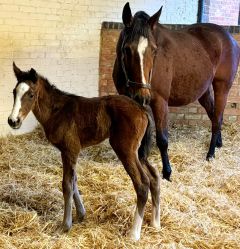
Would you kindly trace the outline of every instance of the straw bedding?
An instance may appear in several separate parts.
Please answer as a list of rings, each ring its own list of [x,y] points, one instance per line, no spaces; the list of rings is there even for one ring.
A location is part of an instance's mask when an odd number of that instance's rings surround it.
[[[63,217],[63,199],[61,191],[61,183],[62,173],[60,153],[47,142],[40,127],[30,134],[18,136],[11,136],[0,139],[0,248],[65,248],[145,248],[216,248],[239,248],[240,244],[240,127],[236,125],[224,125],[223,130],[224,147],[216,151],[216,158],[211,162],[206,162],[205,158],[211,134],[207,128],[199,127],[171,127],[170,132],[170,140],[169,153],[173,168],[172,183],[161,180],[161,227],[159,231],[150,226],[151,211],[150,198],[146,208],[140,242],[133,242],[127,239],[126,234],[132,222],[135,203],[135,193],[129,178],[107,142],[101,144],[82,151],[78,163],[78,184],[84,199],[87,215],[83,223],[79,224],[74,220],[73,229],[67,234],[63,234],[59,228]],[[154,147],[150,160],[161,169],[160,156],[158,150]]]

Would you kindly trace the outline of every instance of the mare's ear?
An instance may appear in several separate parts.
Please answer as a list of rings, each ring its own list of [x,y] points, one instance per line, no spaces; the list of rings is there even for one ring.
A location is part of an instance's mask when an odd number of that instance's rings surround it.
[[[161,7],[153,16],[152,15],[148,21],[148,23],[153,31],[154,28],[155,29],[156,26],[159,20],[162,10],[163,6],[161,6]]]
[[[129,2],[127,2],[124,7],[123,10],[122,14],[122,18],[123,22],[126,27],[130,27],[132,22],[132,15],[130,7]]]
[[[34,70],[36,69],[31,68],[29,72],[31,80],[34,84],[35,82],[36,84],[38,76],[36,71]]]
[[[23,74],[23,73],[16,65],[14,61],[13,64],[13,70],[16,77],[19,82],[20,79]]]

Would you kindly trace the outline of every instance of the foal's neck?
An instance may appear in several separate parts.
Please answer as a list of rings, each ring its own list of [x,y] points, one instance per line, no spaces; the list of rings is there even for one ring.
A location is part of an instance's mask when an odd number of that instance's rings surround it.
[[[64,92],[63,94],[60,90],[57,90],[55,86],[50,84],[47,79],[42,78],[44,77],[39,77],[38,81],[38,85],[37,98],[35,105],[32,111],[39,122],[44,126],[46,125],[52,116],[54,111],[56,111],[56,107],[60,102],[61,104],[61,100],[64,96]]]

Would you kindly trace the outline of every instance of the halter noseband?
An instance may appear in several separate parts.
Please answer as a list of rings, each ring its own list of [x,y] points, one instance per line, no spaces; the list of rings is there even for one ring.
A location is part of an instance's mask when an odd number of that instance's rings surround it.
[[[136,86],[140,88],[151,89],[151,84],[149,83],[143,83],[132,81],[129,79],[126,71],[124,60],[124,48],[126,37],[126,35],[123,40],[123,42],[121,48],[121,64],[123,72],[125,76],[126,81],[126,85],[127,89],[129,87]],[[152,74],[152,70],[151,68],[150,79],[151,79]]]

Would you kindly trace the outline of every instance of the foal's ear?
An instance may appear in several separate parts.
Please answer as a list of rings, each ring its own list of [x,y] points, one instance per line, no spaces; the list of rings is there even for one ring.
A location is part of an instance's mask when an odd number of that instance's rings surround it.
[[[29,72],[31,80],[34,84],[35,82],[36,84],[38,76],[36,71],[34,70],[36,69],[31,68]]]
[[[13,64],[13,70],[15,75],[18,81],[20,79],[23,73],[16,65],[14,61]]]
[[[161,6],[161,7],[153,16],[152,15],[148,21],[148,23],[153,31],[154,28],[155,29],[156,26],[159,20],[162,10],[163,6]]]
[[[127,2],[124,7],[123,10],[122,14],[122,18],[123,22],[126,27],[130,27],[132,22],[132,15],[130,7],[129,2]]]

